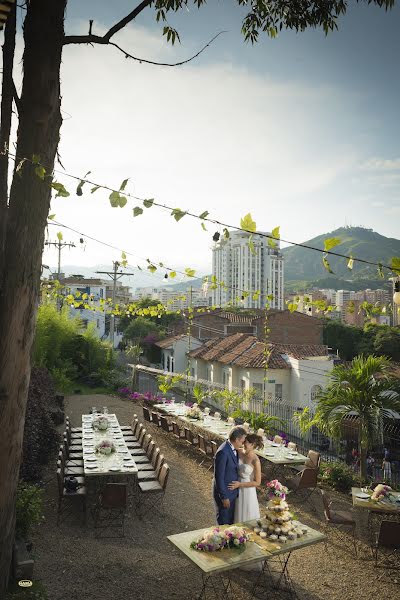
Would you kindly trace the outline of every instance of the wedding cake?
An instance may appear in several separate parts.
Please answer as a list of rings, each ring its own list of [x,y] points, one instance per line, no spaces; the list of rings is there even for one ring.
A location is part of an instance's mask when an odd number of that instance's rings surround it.
[[[258,534],[262,538],[267,538],[272,541],[277,541],[281,543],[285,543],[289,540],[293,540],[306,534],[308,529],[299,522],[294,520],[286,500],[286,494],[288,489],[276,480],[266,483],[268,500],[266,507],[265,521],[258,521],[259,527],[254,528],[254,532]]]

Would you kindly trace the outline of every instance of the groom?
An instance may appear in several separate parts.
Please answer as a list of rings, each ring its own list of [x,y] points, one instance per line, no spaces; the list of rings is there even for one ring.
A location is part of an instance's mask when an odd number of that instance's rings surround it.
[[[238,481],[239,477],[238,472],[238,449],[242,447],[246,436],[246,430],[240,426],[236,426],[230,431],[229,440],[221,444],[217,451],[215,458],[213,488],[213,495],[216,506],[217,518],[217,523],[220,525],[234,523],[234,516],[235,504],[239,491],[238,489],[232,490],[228,490],[228,485],[233,481]]]

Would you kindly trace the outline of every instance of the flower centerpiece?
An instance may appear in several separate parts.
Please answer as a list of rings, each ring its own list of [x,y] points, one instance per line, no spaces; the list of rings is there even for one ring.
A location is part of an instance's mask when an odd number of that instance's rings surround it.
[[[197,419],[199,420],[203,418],[203,415],[201,409],[197,406],[191,406],[193,407],[189,407],[186,412],[186,417],[190,418],[191,419]]]
[[[233,548],[238,549],[243,548],[245,544],[249,541],[249,536],[244,528],[236,526],[231,526],[222,530],[218,527],[209,530],[205,530],[202,537],[198,541],[193,541],[190,545],[191,548],[199,551],[209,552],[213,552],[225,549]]]
[[[109,420],[106,418],[108,417],[100,416],[93,419],[92,424],[93,429],[96,429],[101,431],[105,431],[108,429],[109,425]]]
[[[391,493],[392,489],[390,486],[383,484],[378,484],[374,489],[371,498],[372,501],[376,501],[377,502],[384,499],[386,496],[390,496],[390,491]]]
[[[104,440],[97,444],[95,448],[97,453],[100,453],[105,455],[109,455],[114,452],[116,451],[116,449],[114,443],[110,440]]]
[[[282,499],[282,501],[286,499],[286,495],[288,492],[288,488],[284,486],[277,480],[272,480],[266,483],[267,493],[267,497],[271,500],[275,500],[279,503]]]

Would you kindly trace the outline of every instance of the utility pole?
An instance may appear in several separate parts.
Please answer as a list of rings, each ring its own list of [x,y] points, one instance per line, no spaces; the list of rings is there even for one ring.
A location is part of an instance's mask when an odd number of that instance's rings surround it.
[[[76,247],[74,243],[69,242],[69,243],[59,240],[56,242],[45,241],[45,245],[51,246],[55,246],[58,250],[58,264],[57,277],[58,281],[60,280],[61,270],[61,252],[63,248],[67,247],[71,248],[75,248]],[[57,297],[57,310],[60,311],[62,305],[59,297]]]
[[[113,282],[112,295],[112,307],[113,309],[115,304],[116,290],[116,285],[118,280],[122,277],[126,275],[134,275],[134,273],[125,273],[121,271],[118,272],[118,268],[120,267],[120,263],[116,261],[113,264],[113,272],[102,272],[98,271],[95,273],[101,274],[105,274],[109,276]],[[114,348],[114,343],[115,321],[115,315],[111,312],[110,319],[110,340],[113,350]]]

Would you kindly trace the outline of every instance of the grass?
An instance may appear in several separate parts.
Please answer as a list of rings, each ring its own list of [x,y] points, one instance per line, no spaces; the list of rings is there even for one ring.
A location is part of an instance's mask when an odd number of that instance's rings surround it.
[[[61,391],[66,395],[78,394],[85,395],[107,394],[111,395],[115,394],[115,390],[105,386],[100,386],[92,387],[83,383],[79,382],[72,382],[66,386]]]
[[[9,585],[9,587],[4,600],[49,600],[47,593],[43,585],[39,582],[33,582],[32,587],[20,587],[17,582]]]

